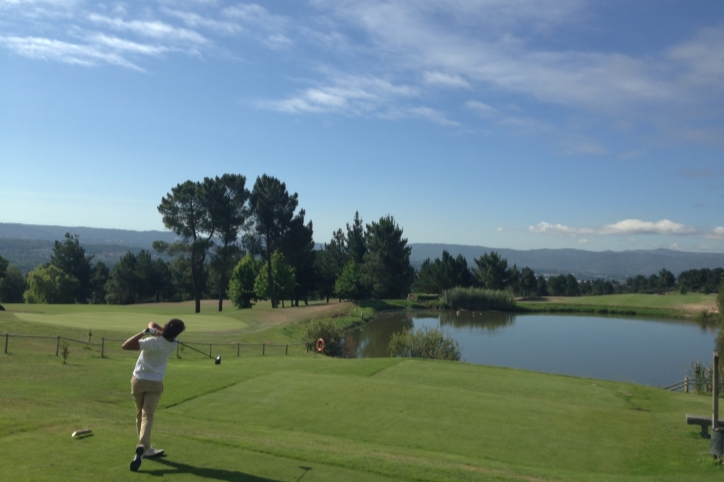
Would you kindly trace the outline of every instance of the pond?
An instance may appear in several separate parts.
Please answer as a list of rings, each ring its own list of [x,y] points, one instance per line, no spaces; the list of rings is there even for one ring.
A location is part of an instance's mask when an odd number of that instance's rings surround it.
[[[353,357],[385,357],[392,334],[406,328],[418,329],[424,326],[438,328],[458,341],[462,350],[462,361],[477,364],[517,368],[535,371],[636,383],[663,387],[683,380],[692,361],[700,360],[709,366],[716,343],[716,331],[685,321],[658,320],[564,315],[529,315],[494,313],[465,313],[444,312],[431,314],[383,313],[373,321],[351,332],[348,341]]]

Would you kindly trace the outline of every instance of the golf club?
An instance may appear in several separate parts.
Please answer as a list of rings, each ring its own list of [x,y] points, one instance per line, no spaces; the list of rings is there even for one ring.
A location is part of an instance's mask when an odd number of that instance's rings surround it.
[[[214,358],[212,356],[185,343],[176,340],[177,342],[178,343],[199,353],[210,358]],[[216,360],[215,364],[220,364],[221,359],[220,355]]]

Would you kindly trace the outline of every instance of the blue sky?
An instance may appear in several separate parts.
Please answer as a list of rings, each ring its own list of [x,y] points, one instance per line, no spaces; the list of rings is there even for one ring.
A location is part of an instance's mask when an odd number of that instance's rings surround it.
[[[250,187],[263,172],[285,181],[313,222],[316,241],[325,242],[358,211],[365,223],[392,214],[410,242],[437,242],[521,249],[572,247],[591,251],[666,248],[724,253],[724,3],[717,1],[450,0],[380,1],[315,0],[248,3],[205,0],[94,3],[80,0],[0,0],[0,222],[151,230],[164,228],[156,207],[175,184],[230,172],[244,174]]]

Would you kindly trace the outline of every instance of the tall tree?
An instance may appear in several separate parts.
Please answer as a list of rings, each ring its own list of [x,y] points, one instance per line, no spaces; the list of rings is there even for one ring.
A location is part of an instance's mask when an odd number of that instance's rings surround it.
[[[79,236],[66,233],[65,238],[62,242],[56,240],[51,255],[51,264],[57,267],[67,274],[73,277],[78,281],[78,285],[74,294],[74,300],[78,303],[87,303],[90,293],[91,263],[94,256],[86,254],[85,248],[79,242]]]
[[[297,192],[290,196],[284,183],[273,177],[265,174],[257,178],[250,196],[250,205],[255,222],[255,229],[260,238],[262,252],[267,263],[268,289],[268,294],[272,307],[276,308],[277,304],[272,266],[272,253],[279,248],[283,237],[291,222],[298,203],[298,197]]]
[[[221,177],[205,178],[201,186],[201,194],[209,208],[212,223],[216,230],[217,243],[213,250],[212,271],[216,278],[216,284],[218,291],[218,311],[222,312],[225,293],[231,273],[241,254],[241,249],[236,243],[241,230],[247,229],[250,215],[250,211],[247,204],[250,194],[245,185],[246,180],[245,176],[237,174],[225,174]]]
[[[315,289],[315,275],[314,271],[315,245],[313,238],[313,226],[311,220],[305,224],[305,210],[301,209],[298,214],[293,217],[282,239],[281,248],[286,263],[295,270],[296,280],[293,290],[293,301],[296,306],[302,298],[306,303],[309,297],[309,293]]]
[[[110,270],[102,261],[94,263],[91,271],[90,284],[90,299],[93,304],[100,303],[104,303],[106,294],[105,285],[107,282],[110,275]]]
[[[325,244],[323,249],[317,252],[315,259],[315,270],[319,286],[318,287],[321,295],[326,298],[328,304],[330,296],[333,296],[335,292],[335,284],[342,272],[349,259],[346,238],[341,228],[334,232],[331,241]]]
[[[534,271],[530,268],[526,266],[521,270],[520,277],[520,288],[523,296],[526,297],[533,295],[536,291],[537,286],[537,282],[536,277]]]
[[[456,287],[467,287],[471,285],[472,277],[465,258],[460,254],[454,259],[447,250],[443,250],[442,258],[436,258],[433,263],[428,259],[423,262],[420,269],[417,273],[413,286],[414,291],[420,293],[440,293],[445,290]]]
[[[213,223],[208,197],[205,197],[200,183],[188,181],[176,186],[164,197],[157,209],[162,216],[164,225],[182,238],[181,243],[187,252],[191,270],[196,313],[200,313],[200,302],[204,286],[205,262],[208,251],[213,244],[212,239],[216,231]]]
[[[414,271],[409,260],[411,249],[407,244],[407,239],[402,237],[403,231],[396,223],[393,217],[388,215],[375,222],[366,225],[365,244],[367,248],[362,269],[366,283],[371,289],[372,295],[377,298],[388,298],[395,299],[405,297],[408,292],[414,278]]]
[[[130,251],[123,255],[120,259],[114,266],[110,273],[108,280],[104,287],[106,294],[106,301],[110,304],[131,304],[137,301],[140,283],[137,268],[138,261],[136,255]]]
[[[674,288],[676,283],[676,277],[671,272],[664,268],[659,272],[658,279],[660,289],[664,291],[670,290]]]
[[[9,261],[3,257],[1,255],[0,257],[0,278],[3,278],[6,274],[9,265]]]
[[[349,257],[361,266],[364,261],[364,256],[367,251],[363,221],[359,216],[358,210],[355,214],[352,225],[347,224],[347,242]]]
[[[473,273],[478,283],[484,288],[494,290],[503,290],[508,286],[509,276],[509,271],[507,266],[507,260],[503,258],[495,251],[491,251],[474,260],[477,266]]]

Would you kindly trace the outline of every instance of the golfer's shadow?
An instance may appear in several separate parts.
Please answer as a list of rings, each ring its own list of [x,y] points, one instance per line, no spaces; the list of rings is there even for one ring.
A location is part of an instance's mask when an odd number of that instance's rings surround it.
[[[237,471],[230,471],[221,469],[202,467],[196,467],[191,465],[175,462],[168,460],[164,457],[156,457],[148,460],[164,465],[169,468],[142,471],[150,475],[159,476],[178,474],[191,474],[199,477],[224,481],[237,482],[286,482],[283,481],[261,477]],[[308,470],[312,469],[308,467],[299,467],[304,471],[297,481],[301,480]]]

